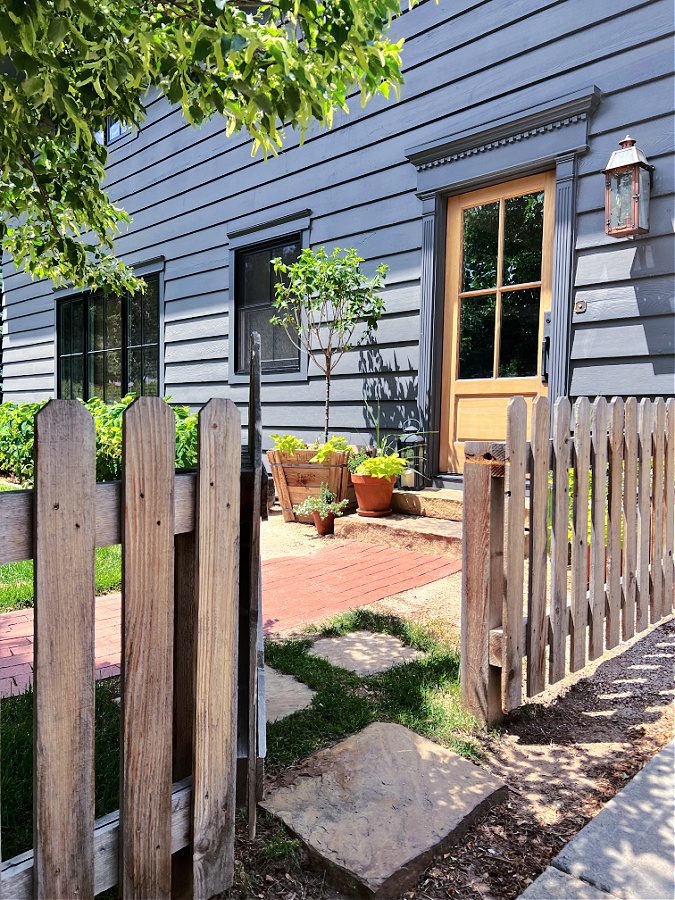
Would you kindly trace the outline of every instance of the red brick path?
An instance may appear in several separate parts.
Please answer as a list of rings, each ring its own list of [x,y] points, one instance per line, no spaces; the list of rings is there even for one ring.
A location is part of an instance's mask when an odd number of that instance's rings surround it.
[[[307,555],[266,560],[263,564],[263,602],[264,628],[267,633],[287,631],[308,623],[323,620],[341,612],[364,605],[411,588],[423,586],[460,570],[461,562],[442,557],[349,541]],[[33,610],[27,609],[0,615],[0,698],[22,693],[32,679],[33,643]],[[96,643],[95,650],[97,677],[104,678],[119,674],[120,654],[120,594],[110,594],[96,601]]]

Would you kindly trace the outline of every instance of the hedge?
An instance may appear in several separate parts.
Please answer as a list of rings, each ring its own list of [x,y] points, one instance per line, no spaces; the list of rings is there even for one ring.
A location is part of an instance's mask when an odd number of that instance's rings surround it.
[[[7,402],[0,404],[0,474],[13,478],[23,484],[31,484],[33,477],[33,451],[34,417],[47,401],[35,403],[17,403]],[[135,397],[129,394],[116,404],[108,405],[98,398],[91,399],[84,404],[93,415],[96,429],[97,481],[117,480],[121,476],[122,414]],[[173,407],[176,418],[176,467],[182,469],[196,466],[197,456],[197,416],[192,414],[189,407]]]

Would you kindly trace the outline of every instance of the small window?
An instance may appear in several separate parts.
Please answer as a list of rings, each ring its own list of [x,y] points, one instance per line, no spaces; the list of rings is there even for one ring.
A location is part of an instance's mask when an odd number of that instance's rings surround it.
[[[110,145],[121,139],[123,137],[130,133],[132,127],[117,119],[109,116],[106,118],[105,141],[106,145]]]
[[[235,261],[236,275],[235,299],[236,319],[236,343],[237,375],[248,372],[248,340],[252,331],[259,331],[261,338],[261,365],[263,374],[295,372],[300,371],[300,356],[298,348],[292,343],[283,328],[271,324],[270,319],[274,314],[275,285],[278,279],[271,261],[279,257],[286,263],[293,263],[298,257],[302,247],[300,235],[296,235],[276,242],[236,251]]]
[[[57,337],[59,352],[58,397],[68,399],[99,397],[107,403],[115,402],[128,393],[139,395],[159,395],[159,280],[157,275],[147,277],[145,294],[114,296],[98,291],[64,299],[58,305]]]

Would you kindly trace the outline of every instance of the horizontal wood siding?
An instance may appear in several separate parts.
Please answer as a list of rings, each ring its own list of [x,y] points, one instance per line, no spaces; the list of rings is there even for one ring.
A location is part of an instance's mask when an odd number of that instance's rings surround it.
[[[380,261],[387,264],[386,312],[375,344],[346,354],[333,382],[333,429],[358,439],[371,429],[364,401],[380,409],[384,427],[395,430],[414,412],[417,388],[422,222],[414,167],[404,158],[407,149],[484,123],[596,83],[604,96],[591,124],[591,145],[578,170],[575,299],[585,301],[586,313],[574,314],[571,347],[571,393],[672,394],[675,317],[672,286],[673,250],[671,214],[674,191],[672,105],[672,9],[669,0],[616,0],[610,5],[577,0],[464,0],[424,0],[394,25],[394,37],[404,37],[405,85],[397,102],[379,98],[363,109],[355,97],[350,115],[337,114],[333,131],[311,130],[302,148],[292,133],[283,151],[273,159],[252,158],[245,134],[227,139],[220,119],[193,131],[162,98],[149,101],[147,120],[139,135],[112,148],[107,169],[109,194],[126,208],[134,220],[117,241],[117,252],[132,265],[164,256],[164,390],[176,402],[199,405],[213,395],[233,398],[246,421],[246,385],[227,385],[232,331],[227,315],[230,274],[227,230],[311,208],[310,242],[314,246],[355,246],[371,272]],[[33,399],[54,394],[54,296],[49,283],[32,281],[5,264],[4,381],[6,399]],[[613,148],[629,129],[655,166],[651,235],[633,241],[605,237],[602,170]],[[263,384],[265,444],[273,431],[294,429],[307,438],[321,431],[323,387],[319,372],[310,366],[307,378],[295,384]]]

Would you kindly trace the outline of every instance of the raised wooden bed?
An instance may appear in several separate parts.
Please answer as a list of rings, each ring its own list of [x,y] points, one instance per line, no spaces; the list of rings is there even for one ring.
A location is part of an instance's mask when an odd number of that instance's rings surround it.
[[[312,523],[312,517],[296,516],[292,507],[300,503],[308,497],[319,496],[321,485],[325,483],[338,500],[346,499],[355,504],[356,499],[348,467],[349,451],[334,451],[325,463],[313,463],[309,461],[316,455],[316,450],[310,449],[286,453],[270,449],[267,454],[271,469],[277,494],[282,510],[284,521]]]

